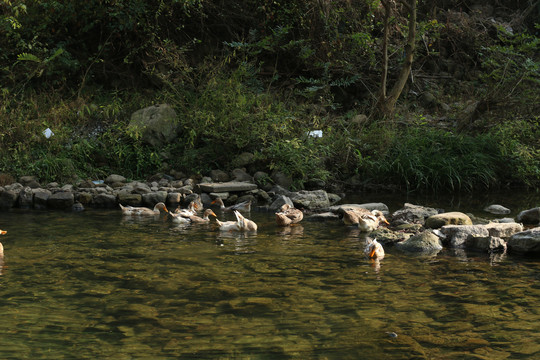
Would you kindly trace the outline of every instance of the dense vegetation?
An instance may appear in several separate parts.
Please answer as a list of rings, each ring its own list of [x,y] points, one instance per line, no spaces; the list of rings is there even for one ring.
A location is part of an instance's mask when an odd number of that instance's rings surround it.
[[[209,169],[233,169],[237,155],[248,151],[255,155],[254,169],[271,172],[278,170],[292,176],[298,189],[308,180],[316,179],[370,188],[381,186],[405,190],[467,190],[540,185],[540,69],[539,34],[540,3],[526,0],[500,1],[417,1],[231,0],[84,0],[64,1],[0,0],[0,176],[38,175],[42,181],[99,178],[114,172],[133,178],[144,178],[158,172],[182,171],[187,174],[206,174]],[[132,112],[155,103],[168,103],[174,107],[183,130],[176,142],[156,149],[142,142],[139,134],[126,130]],[[386,89],[400,81],[409,50],[415,56],[396,104],[384,107]],[[307,132],[322,129],[323,138],[309,137]],[[48,139],[41,133],[49,127],[55,134]]]

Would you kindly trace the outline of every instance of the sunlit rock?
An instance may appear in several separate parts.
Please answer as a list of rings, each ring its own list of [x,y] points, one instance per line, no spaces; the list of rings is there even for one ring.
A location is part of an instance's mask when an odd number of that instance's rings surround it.
[[[505,252],[507,248],[507,244],[506,241],[499,237],[492,236],[482,237],[477,237],[471,236],[466,239],[466,247],[471,248],[478,250],[490,252]]]
[[[472,225],[472,221],[469,216],[461,212],[447,212],[439,214],[433,215],[427,218],[424,225],[428,228],[436,229],[446,225]]]
[[[511,236],[516,233],[523,231],[523,225],[513,222],[508,223],[491,223],[484,225],[489,232],[490,236],[493,236],[503,238],[507,238]]]

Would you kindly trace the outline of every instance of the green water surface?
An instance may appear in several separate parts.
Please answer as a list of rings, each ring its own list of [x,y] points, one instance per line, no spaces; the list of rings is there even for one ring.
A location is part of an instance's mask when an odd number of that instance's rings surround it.
[[[9,233],[0,238],[6,250],[0,281],[0,359],[512,359],[540,358],[540,263],[537,259],[506,255],[495,257],[458,250],[446,250],[433,258],[415,258],[388,248],[386,257],[378,264],[364,259],[365,236],[338,222],[304,222],[296,227],[283,229],[276,226],[271,213],[252,211],[249,216],[260,225],[257,234],[242,235],[222,234],[212,225],[175,226],[165,219],[127,220],[116,210],[88,210],[82,213],[14,210],[0,214],[0,227]],[[229,219],[230,214],[217,213],[221,219]]]

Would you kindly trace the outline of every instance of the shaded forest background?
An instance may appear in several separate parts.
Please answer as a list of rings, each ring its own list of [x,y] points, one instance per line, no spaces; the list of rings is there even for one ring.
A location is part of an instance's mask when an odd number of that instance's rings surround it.
[[[36,175],[44,181],[70,181],[119,173],[131,178],[146,178],[158,172],[202,176],[212,169],[232,170],[239,155],[246,152],[255,155],[247,171],[283,172],[291,177],[297,190],[312,182],[357,189],[434,190],[472,190],[519,186],[536,188],[540,183],[540,64],[539,37],[540,1],[470,1],[238,0],[200,0],[154,1],[136,0],[16,1],[0,0],[0,147],[0,184],[23,175]],[[144,144],[139,133],[127,130],[131,114],[142,107],[165,102],[175,107],[181,129],[176,142],[158,148]],[[389,106],[384,95],[402,78],[410,50],[413,59],[396,103]],[[308,137],[311,130],[323,130],[323,138]],[[48,139],[41,134],[48,127],[55,135]]]

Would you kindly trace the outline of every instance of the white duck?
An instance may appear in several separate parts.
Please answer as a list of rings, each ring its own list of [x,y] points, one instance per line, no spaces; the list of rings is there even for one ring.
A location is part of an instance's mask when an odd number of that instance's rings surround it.
[[[375,239],[374,240],[368,243],[366,247],[364,252],[366,256],[370,259],[376,259],[381,260],[384,258],[385,254],[383,246]]]
[[[221,231],[256,231],[258,227],[256,223],[248,219],[241,215],[239,211],[233,210],[237,220],[235,221],[227,221],[223,222],[218,219],[216,221]]]
[[[384,215],[380,210],[372,210],[370,214],[365,214],[359,217],[358,222],[358,228],[363,232],[371,232],[377,229],[382,221],[384,224],[389,224]]]

